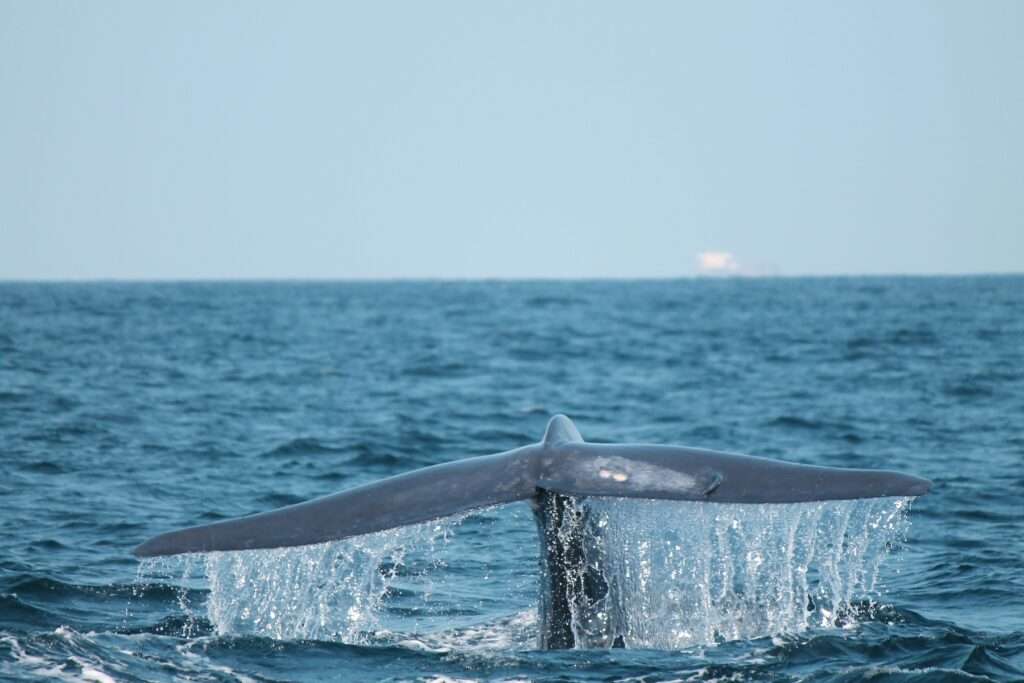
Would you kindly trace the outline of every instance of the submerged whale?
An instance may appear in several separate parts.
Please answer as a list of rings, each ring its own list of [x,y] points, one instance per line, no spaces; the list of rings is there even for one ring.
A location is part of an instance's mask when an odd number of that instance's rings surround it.
[[[549,649],[572,648],[575,644],[571,615],[600,599],[607,588],[600,571],[584,561],[589,533],[585,507],[578,503],[588,497],[614,497],[745,504],[791,503],[885,497],[913,497],[928,493],[931,483],[925,479],[889,471],[848,469],[803,465],[752,456],[665,445],[586,443],[569,417],[559,414],[550,419],[541,442],[494,455],[480,456],[427,467],[281,509],[161,534],[133,549],[137,557],[300,546],[344,539],[503,503],[529,500],[536,518],[541,543],[540,648]],[[621,635],[609,632],[605,641],[610,645],[622,645]]]

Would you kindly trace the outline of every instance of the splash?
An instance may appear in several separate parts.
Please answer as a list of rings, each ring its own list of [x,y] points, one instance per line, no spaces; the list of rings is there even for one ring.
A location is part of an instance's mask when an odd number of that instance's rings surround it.
[[[620,635],[627,646],[674,649],[855,624],[860,605],[880,599],[884,562],[906,537],[910,499],[897,498],[776,505],[737,505],[593,498],[577,503],[585,509],[587,563],[598,567],[608,587],[602,599],[574,607],[572,625],[578,647],[609,647],[608,633]],[[536,599],[536,573],[514,574],[472,559],[484,554],[500,518],[509,519],[504,508],[481,528],[457,538],[466,518],[478,523],[480,512],[320,545],[284,549],[217,553],[145,561],[139,576],[174,575],[185,589],[178,600],[182,610],[198,622],[204,615],[219,635],[256,635],[284,640],[326,640],[353,644],[412,643],[427,649],[471,649],[498,642],[503,649],[533,648],[537,639],[536,612],[521,610]],[[504,596],[508,603],[489,610],[478,609],[482,595]],[[189,597],[208,587],[205,606],[190,604]],[[528,555],[509,564],[535,566],[536,556]]]
[[[403,609],[395,603],[414,603],[423,617],[446,610],[443,595],[435,599],[434,582],[446,583],[445,570],[448,566],[451,537],[467,516],[463,515],[339,541],[301,547],[239,552],[220,552],[144,560],[139,576],[178,576],[181,587],[194,590],[204,584],[209,588],[204,614],[219,635],[256,635],[281,640],[316,640],[363,644],[378,642],[396,629],[396,619],[408,627],[419,621],[404,619],[416,609]],[[188,599],[189,590],[179,592],[179,607],[196,622],[202,616]]]
[[[799,633],[813,627],[831,628],[854,625],[859,606],[880,596],[882,564],[907,535],[910,498],[890,498],[777,505],[735,505],[657,501],[636,501],[610,498],[585,501],[585,518],[591,540],[587,549],[587,563],[599,563],[608,589],[601,599],[574,607],[573,630],[579,647],[607,646],[609,636],[621,636],[626,646],[673,649],[781,634]]]

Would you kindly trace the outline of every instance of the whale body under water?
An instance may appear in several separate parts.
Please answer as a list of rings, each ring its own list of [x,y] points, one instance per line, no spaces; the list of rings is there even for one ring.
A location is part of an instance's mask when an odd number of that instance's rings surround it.
[[[810,466],[746,455],[667,445],[586,443],[569,417],[555,414],[540,442],[498,454],[475,457],[423,468],[277,510],[161,534],[134,548],[137,557],[290,547],[322,543],[418,523],[503,503],[530,501],[537,523],[540,541],[539,645],[543,649],[571,648],[576,645],[572,624],[573,612],[600,599],[608,589],[600,570],[584,558],[594,558],[587,545],[594,534],[581,501],[589,497],[605,497],[744,504],[774,504],[889,497],[917,497],[930,491],[930,481],[898,472]],[[603,640],[614,646],[623,644],[620,634],[608,633]]]

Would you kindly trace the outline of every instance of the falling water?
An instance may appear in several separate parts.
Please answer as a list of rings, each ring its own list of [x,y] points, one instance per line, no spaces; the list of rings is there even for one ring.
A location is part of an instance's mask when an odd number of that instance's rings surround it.
[[[595,498],[585,500],[588,539],[586,559],[599,564],[609,589],[601,600],[574,610],[572,627],[579,647],[606,647],[609,628],[629,646],[670,649],[778,634],[797,633],[816,627],[848,627],[855,623],[858,607],[880,598],[882,564],[906,536],[910,498],[897,498],[776,505],[737,505]],[[142,574],[177,572],[185,585],[194,586],[204,578],[209,590],[204,612],[219,634],[252,634],[284,640],[309,639],[359,643],[402,641],[410,633],[447,632],[443,642],[450,642],[454,625],[472,633],[474,611],[459,608],[473,597],[463,584],[487,580],[508,582],[508,594],[524,592],[518,578],[477,571],[456,573],[455,566],[466,562],[465,546],[455,542],[464,516],[313,546],[259,551],[210,553],[183,560],[148,560]],[[518,618],[513,646],[531,647],[536,631],[522,632],[522,618]],[[182,608],[195,616],[195,607],[182,600]]]
[[[220,635],[250,634],[282,640],[319,640],[361,644],[379,641],[383,635],[410,624],[408,618],[446,612],[450,590],[435,593],[435,583],[446,589],[450,584],[446,576],[453,534],[467,516],[462,515],[334,542],[291,548],[233,552],[220,552],[144,560],[139,575],[179,576],[183,586],[198,587],[205,576],[209,591],[205,606],[206,616]],[[191,618],[199,616],[181,592],[180,606]],[[416,607],[410,609],[388,610],[398,597]]]
[[[856,607],[879,596],[880,571],[884,561],[906,536],[910,498],[890,498],[777,505],[735,505],[605,498],[586,500],[587,522],[592,538],[587,559],[599,561],[609,590],[604,598],[574,613],[575,642],[583,646],[604,645],[608,633],[621,635],[627,646],[669,649],[802,631],[812,627],[836,627],[854,624]]]

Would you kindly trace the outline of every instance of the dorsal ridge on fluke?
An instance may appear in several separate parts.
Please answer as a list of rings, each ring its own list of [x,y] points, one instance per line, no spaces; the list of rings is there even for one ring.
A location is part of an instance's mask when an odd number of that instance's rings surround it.
[[[556,414],[548,422],[542,442],[543,445],[556,445],[566,443],[582,443],[583,440],[577,428],[570,418],[562,414]]]

